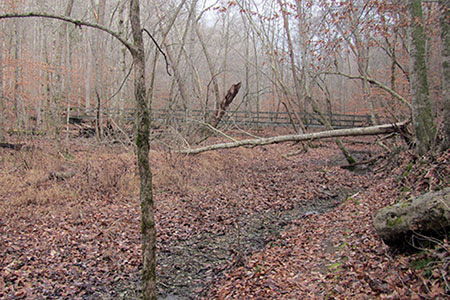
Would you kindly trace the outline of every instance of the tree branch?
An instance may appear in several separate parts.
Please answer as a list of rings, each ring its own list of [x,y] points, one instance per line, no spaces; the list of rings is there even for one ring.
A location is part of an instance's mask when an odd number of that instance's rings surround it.
[[[0,19],[19,18],[41,18],[54,19],[74,24],[80,28],[84,26],[97,29],[107,33],[115,38],[120,42],[131,52],[135,52],[136,50],[133,44],[129,43],[124,39],[117,33],[99,24],[89,22],[71,18],[66,16],[55,15],[43,13],[29,12],[31,13],[19,13],[1,14]]]
[[[154,38],[146,28],[143,28],[142,31],[148,34],[148,35],[151,39],[157,48],[163,56],[165,60],[166,64],[166,70],[169,76],[172,76],[169,70],[169,67],[170,65],[168,61],[167,57],[165,53],[161,48],[157,42]]]
[[[375,135],[386,134],[398,131],[408,124],[409,121],[404,121],[393,124],[389,124],[367,127],[363,127],[326,131],[313,133],[294,135],[287,135],[268,138],[250,139],[233,142],[217,144],[207,146],[193,149],[188,149],[180,151],[180,153],[189,154],[197,154],[203,152],[222,149],[228,149],[246,146],[259,146],[272,144],[292,141],[296,142],[309,140],[347,136],[358,136]]]
[[[350,79],[367,80],[369,83],[374,85],[384,90],[405,104],[411,109],[412,109],[412,107],[410,103],[403,97],[393,90],[388,87],[382,83],[372,78],[366,77],[367,78],[360,77],[362,76],[351,75],[339,72],[323,72],[322,74],[334,75],[338,75],[346,77]]]

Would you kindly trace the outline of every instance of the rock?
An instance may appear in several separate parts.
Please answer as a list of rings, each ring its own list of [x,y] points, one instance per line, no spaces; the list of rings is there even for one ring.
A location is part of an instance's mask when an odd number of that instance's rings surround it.
[[[450,228],[450,186],[440,191],[427,193],[416,198],[400,202],[392,206],[388,206],[383,208],[376,213],[373,219],[373,224],[377,232],[387,245],[402,251],[409,250],[413,250],[425,246],[424,241],[429,243],[428,237],[432,237],[440,239],[444,237]]]

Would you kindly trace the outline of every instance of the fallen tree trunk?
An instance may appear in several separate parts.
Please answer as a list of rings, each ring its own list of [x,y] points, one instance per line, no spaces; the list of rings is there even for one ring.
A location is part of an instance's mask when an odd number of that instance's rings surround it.
[[[268,138],[250,139],[233,142],[216,144],[198,148],[182,150],[180,153],[189,154],[197,154],[203,152],[222,149],[228,149],[246,146],[259,146],[292,141],[296,142],[328,138],[351,136],[359,136],[374,135],[387,134],[400,131],[409,121],[404,121],[393,124],[389,124],[367,127],[363,127],[326,131],[313,133],[294,135],[288,135],[272,137]]]

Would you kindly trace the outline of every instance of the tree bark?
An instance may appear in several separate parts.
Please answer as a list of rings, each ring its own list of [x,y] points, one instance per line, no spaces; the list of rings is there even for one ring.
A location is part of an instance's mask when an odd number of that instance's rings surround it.
[[[208,67],[211,78],[213,85],[216,105],[218,104],[220,100],[220,96],[219,87],[216,77],[214,64],[207,47],[200,29],[200,25],[197,21],[193,26],[194,26],[195,31],[202,48]]]
[[[422,0],[408,0],[408,9],[411,20],[411,24],[409,28],[410,48],[410,82],[412,109],[412,117],[416,140],[416,150],[419,155],[423,155],[430,150],[434,141],[435,133],[432,110],[429,93],[428,76],[426,62],[426,43],[424,29],[424,21],[422,11]]]
[[[156,299],[156,233],[153,207],[152,180],[152,175],[149,162],[149,149],[150,145],[149,141],[151,120],[150,115],[150,109],[148,105],[146,92],[145,56],[142,30],[140,18],[140,6],[138,0],[130,0],[130,19],[134,44],[135,48],[132,53],[135,68],[134,89],[137,112],[137,134],[136,141],[138,161],[138,167],[140,178],[140,187],[142,244],[143,266],[143,300]]]
[[[443,140],[441,146],[441,150],[444,151],[448,150],[450,146],[450,32],[450,0],[440,0],[440,8],[441,10],[440,14],[441,36],[441,48],[442,70],[442,90],[443,104],[444,126],[444,133]]]
[[[289,19],[287,13],[284,13],[284,6],[280,0],[277,1],[282,11],[283,18],[283,22],[286,36],[288,45],[288,49],[291,67],[291,69],[296,98],[297,98],[297,102],[299,109],[301,106],[301,95],[300,88],[299,83],[300,85],[300,80],[297,74],[295,60],[294,48],[290,32],[289,25]],[[301,118],[297,116],[298,125],[299,123],[302,133],[306,133],[306,128]],[[294,109],[294,113],[296,112]]]
[[[219,124],[223,117],[227,109],[234,99],[239,91],[241,86],[241,82],[240,82],[236,84],[233,84],[221,102],[217,104],[216,110],[213,115],[211,119],[210,123],[213,127],[217,127],[218,123]]]
[[[4,100],[3,81],[4,83],[3,72],[4,65],[3,60],[3,51],[4,47],[3,45],[3,41],[0,41],[0,142],[1,140],[2,142],[4,133],[3,132],[3,128],[5,127],[3,123],[4,122],[4,118],[3,113],[5,109]],[[2,28],[1,26],[0,29]]]
[[[328,138],[348,136],[361,136],[387,134],[400,131],[408,122],[404,120],[403,122],[392,124],[387,124],[375,126],[336,130],[296,135],[287,135],[268,138],[252,139],[243,140],[235,142],[216,144],[194,149],[188,149],[180,151],[180,153],[189,154],[196,154],[208,151],[223,149],[228,149],[246,146],[259,146],[294,141],[292,142],[306,141],[310,140]]]

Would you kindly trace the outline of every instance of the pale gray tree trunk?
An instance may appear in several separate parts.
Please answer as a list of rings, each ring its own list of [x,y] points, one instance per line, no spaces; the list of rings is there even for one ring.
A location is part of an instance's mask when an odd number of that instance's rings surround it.
[[[248,24],[244,15],[242,13],[241,15],[245,32],[244,44],[245,70],[244,91],[243,100],[246,113],[249,111],[249,102],[250,82],[249,78],[250,74],[250,32]]]
[[[85,85],[85,108],[86,110],[90,109],[91,105],[90,101],[91,95],[91,89],[92,69],[92,61],[91,63],[92,52],[91,47],[88,36],[86,36],[85,39],[85,47],[87,55],[86,58],[86,64]]]
[[[297,100],[298,107],[301,107],[302,97],[299,84],[300,84],[300,80],[297,73],[295,59],[294,48],[289,27],[289,20],[287,14],[283,13],[283,23],[285,31],[287,41],[288,45],[288,49],[291,67],[293,82],[295,93]],[[301,117],[297,117],[298,123],[300,126],[302,133],[306,133],[306,128],[303,121],[302,121]],[[281,10],[285,9],[282,4],[281,0],[278,0]]]
[[[224,51],[222,67],[223,68],[222,79],[222,97],[224,97],[227,89],[227,76],[228,72],[227,67],[229,50],[230,36],[230,12],[227,10],[223,17],[223,40],[224,46],[223,44]]]
[[[103,139],[102,112],[102,100],[106,98],[105,92],[106,93],[104,73],[105,59],[106,43],[103,35],[99,31],[94,33],[93,45],[95,48],[94,54],[95,66],[95,83],[94,90],[96,102],[97,116],[96,120],[97,124],[96,129],[96,135],[98,139]],[[96,23],[103,25],[105,24],[105,20],[106,0],[99,0],[97,7],[93,2],[93,8],[95,15],[96,19]]]
[[[14,106],[16,121],[16,125],[20,131],[26,127],[25,120],[26,116],[25,115],[25,109],[21,93],[22,72],[22,68],[19,61],[21,57],[21,46],[22,48],[21,37],[19,31],[19,26],[17,21],[14,21],[14,57],[16,64],[14,74],[14,85],[13,92],[14,102]]]
[[[218,108],[220,104],[220,92],[219,87],[216,76],[216,72],[215,67],[207,46],[200,29],[200,24],[197,22],[194,26],[195,31],[202,48],[207,64],[208,68],[211,78],[213,86],[215,98],[216,108]]]
[[[409,31],[410,45],[410,82],[412,109],[412,117],[416,140],[416,149],[419,155],[423,155],[430,150],[433,144],[435,136],[435,129],[433,119],[432,108],[429,93],[428,77],[426,61],[426,45],[423,21],[422,4],[422,0],[408,0],[408,9],[411,20]]]
[[[55,88],[57,97],[56,101],[61,101],[65,97],[63,89],[64,84],[62,83],[66,82],[66,86],[68,84],[63,73],[63,68],[64,54],[67,46],[68,47],[66,38],[68,25],[66,22],[62,22],[59,29],[58,34],[57,44],[56,51],[55,64],[58,69],[56,74],[55,83]],[[64,12],[64,16],[70,17],[74,4],[74,0],[69,0],[66,7]]]
[[[171,29],[172,29],[179,14],[186,1],[187,0],[182,0],[171,18],[166,28],[162,28],[163,21],[159,23],[161,28],[162,38],[161,45],[165,45],[166,51],[169,55],[169,59],[173,64],[173,56],[169,46],[167,43],[167,37]],[[159,51],[155,51],[152,64],[152,72],[150,76],[149,95],[148,94],[150,105],[153,98],[153,90],[156,77],[156,71],[157,63],[160,53]],[[179,84],[183,100],[187,97],[185,90],[184,85],[181,81],[181,76],[178,70],[178,64],[175,66],[172,65],[172,69],[176,71],[176,79]],[[157,5],[157,14],[161,21],[162,18],[162,13],[159,7]]]
[[[170,114],[175,101],[173,93],[175,82],[179,92],[182,99],[183,105],[186,111],[188,110],[189,104],[188,105],[189,98],[185,83],[186,81],[182,75],[180,71],[180,65],[181,59],[183,52],[185,52],[184,48],[186,44],[187,35],[189,31],[190,25],[193,21],[196,7],[198,0],[193,0],[190,7],[189,12],[181,39],[179,42],[180,43],[180,47],[175,57],[174,56],[171,50],[171,48],[168,44],[167,40],[163,40],[163,45],[165,46],[166,52],[168,57],[174,73],[174,77],[171,82],[170,89],[170,98],[168,106],[169,112]],[[166,124],[171,120],[168,116]]]
[[[260,90],[261,89],[260,84],[260,77],[259,58],[258,53],[259,55],[258,47],[257,49],[256,37],[253,30],[252,29],[253,34],[252,35],[253,53],[254,57],[254,66],[255,77],[256,93],[256,97],[255,101],[257,116],[257,122],[259,122],[260,118],[260,105],[261,101]]]
[[[450,32],[450,0],[440,0],[440,7],[441,11],[440,14],[441,36],[441,47],[442,69],[442,91],[443,103],[444,125],[444,134],[443,141],[441,145],[441,150],[446,151],[450,146]]]

